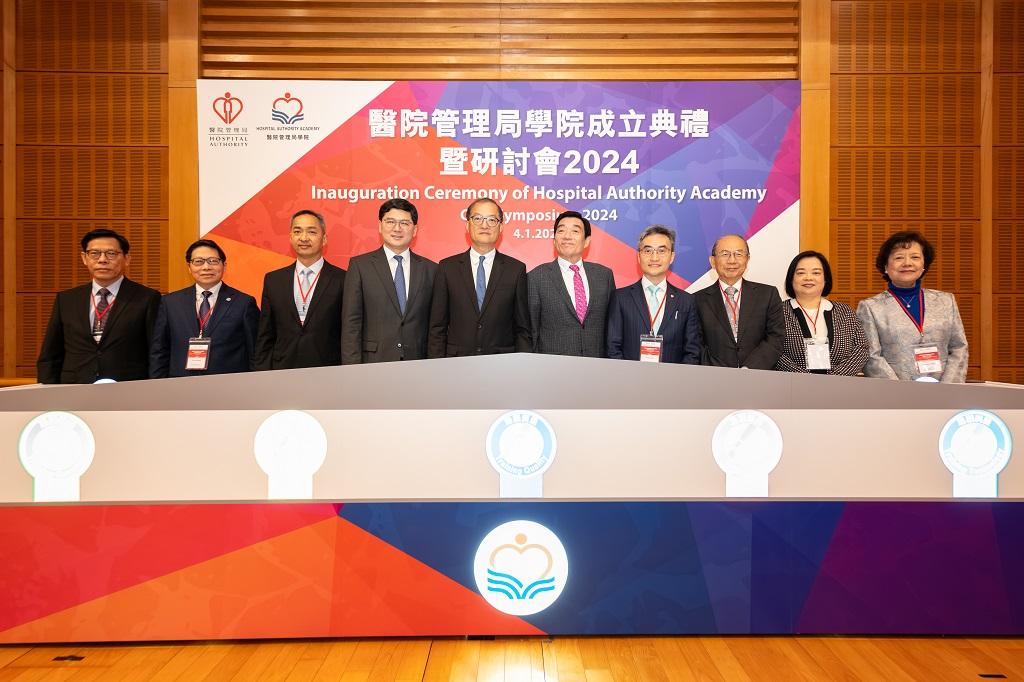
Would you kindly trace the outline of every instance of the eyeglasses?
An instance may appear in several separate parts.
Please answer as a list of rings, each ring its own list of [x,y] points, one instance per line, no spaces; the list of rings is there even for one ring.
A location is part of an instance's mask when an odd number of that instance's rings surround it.
[[[189,261],[190,265],[194,267],[201,267],[205,264],[212,266],[220,266],[224,261],[218,257],[209,257],[207,258],[194,258]]]
[[[715,257],[725,260],[735,259],[738,260],[742,260],[748,257],[749,253],[745,251],[718,251]]]
[[[499,218],[495,216],[484,216],[477,214],[470,216],[469,221],[478,226],[484,224],[489,227],[497,227],[501,222]]]
[[[648,246],[640,248],[639,250],[642,255],[646,257],[650,257],[656,254],[660,257],[668,255],[672,250],[668,247],[663,247],[665,246],[655,248]]]
[[[114,260],[124,252],[117,250],[88,250],[84,252],[91,261],[99,261],[101,257],[105,257],[108,260]]]
[[[392,228],[396,226],[400,226],[404,229],[407,229],[413,226],[414,223],[410,220],[398,220],[391,218],[386,218],[382,221],[385,227]]]

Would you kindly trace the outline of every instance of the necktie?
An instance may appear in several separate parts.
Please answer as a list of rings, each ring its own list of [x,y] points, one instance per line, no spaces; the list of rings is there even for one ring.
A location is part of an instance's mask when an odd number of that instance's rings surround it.
[[[404,315],[406,306],[406,297],[405,276],[402,262],[404,257],[397,255],[393,257],[397,264],[394,279],[399,306],[401,314]]]
[[[108,296],[111,294],[107,288],[101,288],[98,292],[100,299],[96,306],[92,332],[94,336],[98,336],[102,335],[106,321],[106,312],[109,306]]]
[[[312,269],[304,269],[303,273],[304,282],[307,293],[311,285],[313,273]]]
[[[484,267],[485,256],[479,256],[479,261],[476,273],[476,294],[478,306],[478,310],[481,310],[485,294],[486,286],[486,275]]]
[[[739,312],[736,306],[737,302],[737,296],[738,292],[736,288],[730,285],[725,288],[725,292],[732,304],[729,314],[730,323],[734,337],[734,339],[738,339],[738,318]]]
[[[209,316],[211,308],[210,303],[210,298],[212,295],[212,291],[202,291],[202,300],[200,304],[198,312],[200,332],[201,334]]]
[[[586,294],[583,281],[579,271],[579,265],[574,264],[569,266],[574,274],[573,278],[575,299],[575,308],[577,316],[582,325],[587,313],[587,303]]]
[[[659,305],[658,296],[659,290],[657,286],[653,285],[648,285],[647,288],[649,301],[648,302],[650,314],[653,318],[652,327],[652,331],[656,331],[658,325],[656,317],[659,311]]]

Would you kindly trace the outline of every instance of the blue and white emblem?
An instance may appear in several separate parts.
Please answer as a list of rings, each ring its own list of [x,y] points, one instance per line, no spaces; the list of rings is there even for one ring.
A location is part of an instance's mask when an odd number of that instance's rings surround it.
[[[493,423],[488,432],[486,443],[486,453],[493,468],[500,474],[506,474],[522,478],[541,475],[551,466],[557,449],[557,442],[554,431],[549,423],[537,413],[526,410],[516,410],[504,414]]]
[[[1007,465],[1012,452],[1012,437],[1004,421],[991,412],[977,408],[960,412],[947,421],[940,434],[938,443],[941,459],[954,478],[953,497],[997,497],[997,476]]]

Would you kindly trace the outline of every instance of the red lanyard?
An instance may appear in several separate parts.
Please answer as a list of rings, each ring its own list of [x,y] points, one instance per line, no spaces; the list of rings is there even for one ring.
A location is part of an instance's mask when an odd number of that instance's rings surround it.
[[[718,282],[724,299],[732,314],[732,322],[734,326],[738,327],[738,309],[740,305],[740,301],[742,294],[742,289],[738,289],[736,301],[734,304],[730,297],[726,294],[725,289],[721,287],[721,282]]]
[[[819,300],[819,305],[816,310],[816,314],[813,321],[807,312],[799,302],[798,300],[797,303],[804,315],[807,320],[811,325],[812,329],[812,335],[816,336],[816,324],[820,314],[821,310],[821,303]]]
[[[650,320],[650,324],[651,334],[654,334],[655,323],[663,308],[668,295],[667,286],[666,288],[665,295],[663,296],[658,308],[654,315],[650,317],[650,311],[648,307],[648,309]]]
[[[923,300],[923,293],[920,289],[918,292],[919,302],[919,308],[921,312],[921,322],[919,323],[913,316],[903,302],[890,291],[888,292],[894,299],[899,307],[908,317],[918,330],[922,336],[924,333],[924,314],[925,312]]]
[[[93,326],[101,322],[110,312],[114,304],[115,300],[111,300],[106,309],[101,313],[96,306],[95,299],[95,293],[90,298],[91,306],[94,316]],[[113,295],[111,299],[117,299]]]
[[[318,279],[320,274],[318,271],[310,284],[308,288],[304,293],[298,271],[296,271],[296,281],[298,286],[302,304],[305,306]]]
[[[214,309],[212,305],[206,315],[201,317],[199,313],[199,306],[201,306],[201,301],[197,306],[197,313],[196,313],[200,336],[202,337],[205,327],[207,323],[211,317]]]

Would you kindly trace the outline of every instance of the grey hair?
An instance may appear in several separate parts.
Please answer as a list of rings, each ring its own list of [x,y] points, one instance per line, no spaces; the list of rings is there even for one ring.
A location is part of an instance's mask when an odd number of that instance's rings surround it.
[[[723,235],[716,239],[712,247],[710,255],[715,257],[717,249],[717,246],[720,240],[727,237],[734,237],[738,238],[742,241],[749,257],[750,251],[749,244],[744,236],[737,234],[733,233],[729,234]]]
[[[676,231],[664,225],[658,224],[652,224],[643,230],[638,238],[637,249],[639,250],[643,240],[652,235],[662,235],[667,237],[670,241],[671,250],[675,251]]]

